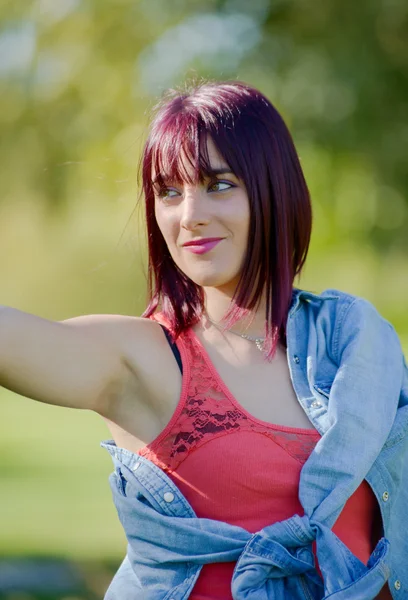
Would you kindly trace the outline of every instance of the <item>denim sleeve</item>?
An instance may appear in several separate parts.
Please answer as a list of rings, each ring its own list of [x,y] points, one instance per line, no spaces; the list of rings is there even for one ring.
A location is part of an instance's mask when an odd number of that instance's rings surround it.
[[[339,365],[330,392],[328,407],[328,429],[317,445],[301,474],[299,494],[306,513],[331,528],[340,513],[345,503],[367,474],[386,441],[394,421],[403,385],[404,359],[399,339],[392,325],[382,317],[371,303],[361,298],[353,298],[337,319],[333,342],[333,351]]]

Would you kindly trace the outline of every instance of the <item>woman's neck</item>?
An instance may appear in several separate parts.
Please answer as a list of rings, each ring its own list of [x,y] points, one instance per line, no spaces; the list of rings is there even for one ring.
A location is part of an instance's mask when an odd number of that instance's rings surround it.
[[[232,299],[232,293],[228,290],[220,288],[210,287],[212,288],[204,288],[204,303],[205,313],[213,322],[223,325],[222,319],[230,307]],[[263,337],[265,330],[265,315],[266,311],[265,302],[261,301],[259,307],[255,310],[248,311],[248,315],[237,321],[230,329],[238,333],[245,333],[249,335],[259,336]]]

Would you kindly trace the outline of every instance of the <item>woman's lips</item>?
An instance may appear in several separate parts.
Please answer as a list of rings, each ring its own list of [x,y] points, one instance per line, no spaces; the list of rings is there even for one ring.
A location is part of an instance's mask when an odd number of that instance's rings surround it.
[[[184,246],[183,247],[187,250],[196,254],[203,254],[208,252],[214,248],[223,239],[219,239],[217,240],[198,242],[196,244],[192,244]]]

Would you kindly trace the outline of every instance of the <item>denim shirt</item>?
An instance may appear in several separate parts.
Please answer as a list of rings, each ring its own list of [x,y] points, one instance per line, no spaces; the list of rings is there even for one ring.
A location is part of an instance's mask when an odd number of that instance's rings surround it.
[[[396,331],[368,301],[336,290],[315,294],[295,288],[287,320],[287,357],[292,383],[299,402],[321,437],[302,469],[299,484],[299,498],[305,513],[270,525],[253,534],[240,527],[214,520],[197,517],[190,505],[169,477],[150,461],[107,441],[101,444],[112,455],[115,470],[110,477],[113,498],[128,541],[127,555],[108,589],[105,600],[183,600],[188,598],[204,564],[236,561],[231,587],[234,600],[315,600],[329,597],[334,600],[369,600],[375,598],[387,580],[393,598],[408,599],[408,369]],[[371,486],[381,509],[384,537],[379,540],[366,566],[352,553],[331,530],[345,503],[364,479]],[[322,578],[316,572],[311,544],[314,540]]]

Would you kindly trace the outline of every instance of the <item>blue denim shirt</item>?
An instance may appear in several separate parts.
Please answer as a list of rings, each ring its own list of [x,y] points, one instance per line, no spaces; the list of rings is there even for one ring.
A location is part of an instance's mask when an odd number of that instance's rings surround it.
[[[115,470],[110,479],[114,501],[128,540],[128,552],[106,595],[104,600],[183,600],[188,598],[203,565],[209,563],[236,561],[231,587],[234,600],[306,600],[329,598],[336,600],[369,600],[375,598],[388,579],[393,598],[408,598],[408,368],[395,330],[368,301],[336,290],[327,290],[319,295],[295,288],[287,322],[287,357],[292,381],[298,400],[321,437],[301,471],[299,486],[299,498],[305,513],[270,525],[253,534],[242,528],[219,521],[197,517],[185,498],[167,475],[153,463],[108,441],[101,444],[112,454]],[[369,483],[380,505],[384,536],[378,543],[366,565],[353,555],[331,530],[344,505],[364,479]],[[324,584],[315,569],[311,544],[314,540]]]

